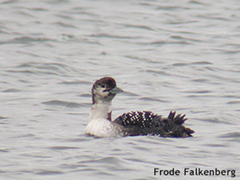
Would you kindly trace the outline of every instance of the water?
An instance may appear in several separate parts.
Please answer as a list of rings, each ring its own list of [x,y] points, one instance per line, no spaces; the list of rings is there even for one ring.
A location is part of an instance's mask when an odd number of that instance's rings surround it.
[[[233,179],[230,175],[213,177],[183,175],[184,168],[194,168],[227,170],[232,169],[237,171],[235,179],[239,179],[240,163],[239,143],[240,111],[240,52],[239,48],[240,28],[240,2],[236,0],[207,1],[187,0],[164,1],[156,0],[90,1],[56,0],[34,1],[2,0],[0,4],[0,94],[1,104],[0,109],[0,158],[1,162],[0,176],[2,180],[21,179],[124,179],[200,179],[204,178],[217,179]],[[91,101],[90,91],[93,81],[104,76],[112,76],[117,80],[118,84],[125,92],[116,96],[113,103],[114,117],[130,110],[150,110],[166,116],[171,109],[186,114],[189,119],[185,124],[196,131],[193,138],[183,139],[173,139],[154,137],[96,138],[84,136],[84,129],[87,124]],[[181,176],[153,176],[154,168],[181,170]]]

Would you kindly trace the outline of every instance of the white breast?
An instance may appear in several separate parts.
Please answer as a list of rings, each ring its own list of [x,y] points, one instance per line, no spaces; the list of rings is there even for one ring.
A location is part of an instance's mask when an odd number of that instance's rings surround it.
[[[113,124],[112,125],[111,121],[101,118],[97,119],[94,119],[90,121],[85,130],[85,133],[88,134],[93,135],[97,137],[108,137],[112,136],[110,137],[116,136],[115,128]]]

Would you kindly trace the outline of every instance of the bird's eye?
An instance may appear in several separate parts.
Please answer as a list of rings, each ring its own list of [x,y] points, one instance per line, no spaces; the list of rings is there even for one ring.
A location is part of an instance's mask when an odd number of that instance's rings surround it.
[[[105,88],[105,85],[99,85],[103,88]]]

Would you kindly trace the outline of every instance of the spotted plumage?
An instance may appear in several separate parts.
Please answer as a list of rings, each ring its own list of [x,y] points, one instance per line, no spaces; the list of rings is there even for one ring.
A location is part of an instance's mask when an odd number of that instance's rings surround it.
[[[131,112],[125,113],[114,120],[115,123],[120,124],[123,126],[139,126],[141,128],[145,128],[145,127],[149,128],[151,127],[153,118],[154,118],[158,115],[156,115],[149,111],[133,111]]]
[[[164,137],[189,137],[194,131],[188,128],[186,128],[182,125],[186,120],[185,115],[179,115],[181,114],[176,115],[176,112],[171,111],[169,114],[168,118],[164,118],[161,116],[153,113],[149,111],[135,111],[137,112],[132,111],[132,112],[125,113],[114,120],[113,123],[123,126],[121,131],[124,137],[125,136],[147,135],[158,135]]]
[[[182,125],[186,120],[185,115],[180,114],[176,115],[176,112],[171,111],[166,119],[162,116],[149,111],[132,111],[121,115],[112,121],[111,114],[111,101],[120,90],[121,89],[117,88],[116,82],[113,78],[109,77],[105,77],[98,80],[93,84],[92,91],[92,109],[90,115],[90,121],[86,128],[85,133],[88,134],[100,137],[125,136],[150,135],[156,135],[164,137],[190,137],[194,131]]]

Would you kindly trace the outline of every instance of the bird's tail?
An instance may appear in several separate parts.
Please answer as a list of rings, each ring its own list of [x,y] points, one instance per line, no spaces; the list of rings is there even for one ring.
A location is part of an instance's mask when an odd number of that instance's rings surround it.
[[[170,131],[167,132],[167,137],[191,137],[194,132],[193,130],[184,126],[183,125],[187,118],[184,117],[187,115],[183,114],[184,115],[178,114],[176,116],[176,112],[175,111],[171,111],[168,116],[167,120],[170,127],[169,128]]]

